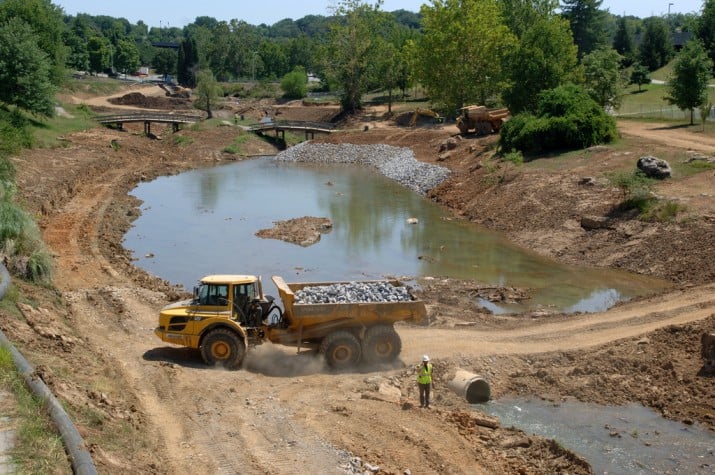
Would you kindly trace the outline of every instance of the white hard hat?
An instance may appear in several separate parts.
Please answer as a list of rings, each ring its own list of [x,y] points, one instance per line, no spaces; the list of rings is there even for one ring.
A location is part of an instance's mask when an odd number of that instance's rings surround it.
[[[427,362],[431,360],[430,359],[428,355],[423,355],[422,360],[423,362]]]

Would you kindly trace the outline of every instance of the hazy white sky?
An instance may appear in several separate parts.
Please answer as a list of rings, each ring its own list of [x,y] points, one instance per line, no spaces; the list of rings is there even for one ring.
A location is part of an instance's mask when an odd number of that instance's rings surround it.
[[[207,0],[203,1],[189,0],[175,0],[171,2],[148,0],[53,0],[54,4],[62,7],[67,14],[87,13],[93,15],[105,15],[125,18],[133,23],[143,20],[148,26],[164,26],[181,27],[194,21],[196,17],[207,16],[222,20],[239,19],[253,25],[264,23],[270,25],[286,18],[296,20],[307,15],[330,15],[330,7],[336,4],[335,0]],[[637,16],[642,18],[654,15],[666,15],[670,7],[670,13],[680,12],[684,13],[699,12],[703,4],[703,0],[673,0],[672,2],[647,0],[603,0],[602,8],[618,15],[624,14]],[[425,0],[384,0],[382,10],[391,11],[402,9],[417,12],[423,3],[432,4]]]

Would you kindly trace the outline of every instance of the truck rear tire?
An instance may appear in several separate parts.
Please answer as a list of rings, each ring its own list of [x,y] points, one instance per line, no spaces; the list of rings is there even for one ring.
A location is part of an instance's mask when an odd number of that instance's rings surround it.
[[[213,366],[219,366],[227,369],[234,370],[239,368],[246,352],[245,345],[243,341],[235,332],[225,328],[219,328],[209,332],[204,338],[201,347],[201,355],[206,364]]]
[[[361,356],[361,347],[357,338],[351,333],[347,331],[335,331],[322,340],[320,347],[320,351],[324,356],[327,364],[334,369],[343,369],[356,366],[360,360]]]
[[[391,362],[397,358],[401,351],[401,340],[394,327],[385,325],[377,325],[367,329],[362,347],[363,359],[370,364],[382,364]]]

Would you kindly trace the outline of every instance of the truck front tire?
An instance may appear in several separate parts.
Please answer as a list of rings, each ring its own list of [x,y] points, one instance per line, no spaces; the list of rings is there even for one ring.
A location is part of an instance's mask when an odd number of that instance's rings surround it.
[[[320,347],[320,351],[324,356],[327,364],[334,369],[343,369],[356,366],[360,360],[361,356],[361,347],[357,338],[351,333],[347,331],[335,331],[327,336],[321,343]]]
[[[233,331],[223,328],[219,328],[209,332],[204,338],[201,347],[201,355],[206,364],[213,366],[219,366],[227,369],[234,370],[239,368],[246,352],[245,344],[241,338]]]
[[[396,359],[401,351],[401,339],[393,327],[385,325],[377,325],[367,329],[362,347],[363,359],[370,364],[382,364],[389,363]]]

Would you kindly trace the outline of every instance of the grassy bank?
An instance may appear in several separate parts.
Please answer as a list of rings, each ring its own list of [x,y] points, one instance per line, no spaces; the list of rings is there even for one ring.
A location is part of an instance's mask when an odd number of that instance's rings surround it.
[[[3,413],[13,421],[15,437],[14,445],[9,452],[16,474],[31,474],[48,473],[57,474],[72,473],[71,467],[65,453],[62,442],[47,415],[42,404],[27,388],[22,377],[17,373],[9,349],[0,346],[0,385],[7,390],[11,398],[8,404],[3,404]]]

